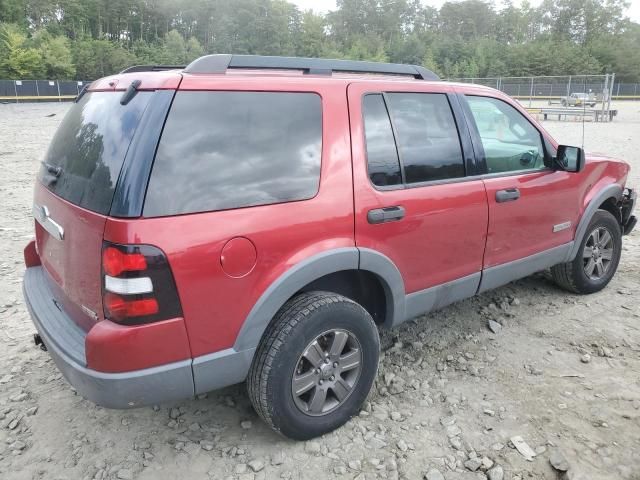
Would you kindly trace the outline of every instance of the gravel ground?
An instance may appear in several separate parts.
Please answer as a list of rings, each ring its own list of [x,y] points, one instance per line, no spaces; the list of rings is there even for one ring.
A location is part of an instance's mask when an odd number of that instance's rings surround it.
[[[37,163],[67,108],[68,104],[0,105],[0,404],[0,479],[210,479],[395,478],[439,480],[470,479],[640,479],[640,343],[638,293],[640,289],[640,231],[625,238],[623,256],[617,275],[605,291],[589,296],[570,295],[558,289],[541,273],[408,323],[383,337],[384,351],[376,384],[363,412],[338,431],[312,442],[294,443],[272,433],[254,414],[243,386],[235,386],[191,401],[127,411],[106,410],[80,398],[66,383],[47,354],[33,345],[31,324],[21,296],[22,248],[32,236],[31,195]],[[624,158],[635,164],[630,183],[640,187],[640,103],[621,103],[619,117],[611,124],[585,124],[585,148]],[[582,126],[577,122],[547,121],[544,126],[563,143],[581,144]],[[529,462],[514,446],[519,436],[536,454]],[[560,477],[550,462],[570,467],[566,477]],[[489,319],[501,323],[501,330],[493,334],[487,327]]]

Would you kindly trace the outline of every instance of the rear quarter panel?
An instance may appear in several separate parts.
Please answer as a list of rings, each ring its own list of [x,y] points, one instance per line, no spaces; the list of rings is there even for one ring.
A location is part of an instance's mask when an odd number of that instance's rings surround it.
[[[317,195],[310,200],[221,211],[166,217],[129,220],[109,218],[105,228],[105,239],[116,243],[139,243],[157,246],[167,255],[176,281],[193,357],[232,347],[247,315],[258,299],[275,280],[297,263],[317,253],[335,248],[354,247],[353,197],[348,114],[346,100],[346,82],[340,81],[287,78],[237,78],[221,77],[212,84],[211,78],[185,75],[180,90],[224,90],[314,92],[321,96],[323,119],[321,181]],[[255,245],[257,256],[255,267],[247,274],[238,278],[229,276],[221,266],[221,252],[227,241],[237,237],[245,237]]]

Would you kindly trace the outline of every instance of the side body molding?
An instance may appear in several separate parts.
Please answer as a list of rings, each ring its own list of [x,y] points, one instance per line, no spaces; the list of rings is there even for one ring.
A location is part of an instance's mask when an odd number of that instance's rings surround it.
[[[409,294],[406,298],[405,317],[400,321],[402,322],[444,307],[458,301],[472,297],[477,293],[481,278],[481,273],[477,272],[467,276],[442,284]]]
[[[357,247],[346,247],[322,252],[300,262],[285,272],[274,282],[268,287],[250,311],[239,333],[233,348],[238,351],[257,347],[264,331],[281,306],[292,296],[305,285],[328,274],[345,270],[353,270],[358,268],[359,253]]]
[[[366,248],[360,248],[360,262],[359,266],[360,270],[368,271],[374,274],[380,278],[385,293],[387,309],[384,326],[389,327],[397,325],[405,320],[405,312],[406,296],[403,278],[399,270],[392,260],[383,254],[374,250]]]
[[[622,196],[623,190],[621,186],[617,184],[608,184],[596,194],[592,198],[584,211],[576,229],[574,240],[574,244],[567,256],[565,261],[568,262],[573,260],[577,254],[583,239],[586,233],[587,228],[594,214],[602,203],[611,198],[618,200],[620,200]]]
[[[478,289],[478,293],[497,288],[510,282],[525,277],[534,273],[564,262],[565,259],[574,246],[574,242],[571,242],[504,264],[498,265],[484,269],[482,273],[482,278]]]

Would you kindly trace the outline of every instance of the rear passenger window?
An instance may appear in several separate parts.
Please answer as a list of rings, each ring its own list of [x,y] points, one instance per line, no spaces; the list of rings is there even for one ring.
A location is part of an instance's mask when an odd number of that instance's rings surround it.
[[[386,94],[368,94],[363,97],[363,112],[369,177],[374,185],[383,186],[409,184],[456,178],[465,176],[464,158],[456,124],[449,102],[445,94],[391,92]]]
[[[177,92],[160,140],[149,183],[143,215],[150,217],[229,209],[309,199],[315,196],[319,187],[321,160],[322,128],[321,97],[310,93],[257,92]]]
[[[464,161],[457,129],[451,108],[445,94],[415,93],[389,93],[387,97],[389,102],[388,106],[393,124],[397,133],[397,139],[401,162],[404,166],[405,180],[407,184],[461,177],[465,176]]]
[[[379,186],[397,185],[402,183],[401,172],[395,143],[390,121],[382,94],[373,94],[364,96],[363,106],[364,122],[369,176],[374,185]]]

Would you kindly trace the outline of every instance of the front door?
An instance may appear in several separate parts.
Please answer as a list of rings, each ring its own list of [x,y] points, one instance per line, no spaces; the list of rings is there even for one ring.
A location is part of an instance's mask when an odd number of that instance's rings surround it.
[[[420,82],[410,85],[387,82],[380,84],[380,90],[374,90],[371,84],[352,83],[348,89],[353,158],[356,246],[381,252],[396,265],[404,280],[405,293],[410,294],[472,275],[479,281],[486,236],[488,211],[483,180],[467,178],[474,168],[470,138],[463,121],[458,99],[447,91],[447,86],[443,84]],[[477,284],[470,283],[467,290],[474,294]]]
[[[467,102],[471,130],[480,138],[480,145],[475,145],[478,151],[479,163],[486,163],[486,173],[483,177],[486,188],[489,207],[489,223],[484,265],[485,269],[525,259],[532,255],[547,252],[555,252],[562,258],[562,247],[572,242],[580,207],[580,175],[551,169],[545,165],[545,151],[550,149],[542,134],[530,120],[514,106],[504,100],[478,94],[460,97],[462,102]]]

